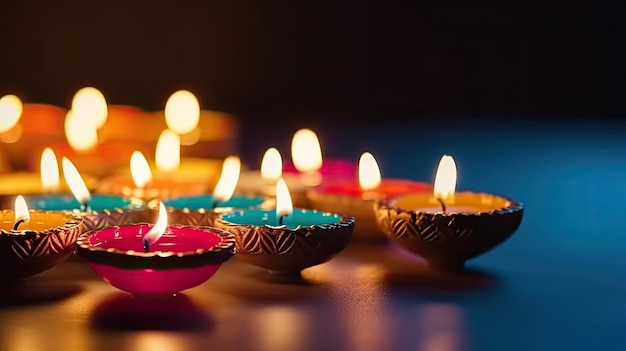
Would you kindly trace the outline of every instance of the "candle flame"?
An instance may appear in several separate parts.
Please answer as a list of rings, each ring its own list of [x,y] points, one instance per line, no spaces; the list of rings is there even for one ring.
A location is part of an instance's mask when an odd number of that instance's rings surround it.
[[[81,205],[88,203],[91,198],[91,195],[85,183],[80,174],[72,162],[68,158],[64,157],[62,159],[62,166],[64,178],[74,196]]]
[[[144,188],[152,179],[152,173],[148,162],[143,154],[139,151],[134,151],[131,156],[130,163],[130,168],[131,176],[136,187],[139,188]]]
[[[279,216],[288,216],[293,212],[293,207],[291,198],[289,190],[286,183],[282,177],[276,182],[276,214]]]
[[[156,168],[163,171],[172,171],[178,169],[180,164],[180,136],[167,128],[161,133],[156,145],[155,156]]]
[[[240,158],[236,156],[228,156],[223,163],[221,174],[213,193],[214,201],[221,202],[228,201],[232,196],[236,187],[240,173],[241,165]]]
[[[280,152],[276,148],[272,147],[267,149],[263,157],[261,164],[261,175],[263,179],[273,181],[277,181],[282,175],[282,158]]]
[[[381,173],[378,165],[373,155],[368,152],[364,152],[361,156],[359,160],[359,182],[360,186],[363,191],[370,191],[375,189],[380,186],[381,180]]]
[[[96,128],[92,121],[90,121],[84,113],[79,114],[75,111],[69,110],[66,116],[64,125],[66,138],[71,148],[76,151],[83,152],[93,149],[98,144],[98,137]]]
[[[22,219],[24,223],[28,223],[30,220],[30,216],[28,208],[25,199],[22,195],[18,195],[16,198],[15,203],[15,221],[16,223]]]
[[[147,241],[150,246],[155,243],[159,240],[166,230],[168,221],[166,208],[163,202],[161,200],[159,203],[159,211],[157,219],[155,224],[142,238],[143,241]]]
[[[164,109],[166,123],[169,129],[179,134],[184,134],[192,132],[197,126],[199,121],[200,111],[199,103],[194,94],[186,90],[179,90],[172,94],[166,103],[165,110]]]
[[[446,200],[454,195],[457,181],[457,173],[455,161],[452,156],[444,155],[441,159],[438,166],[434,183],[434,196],[442,200]]]
[[[60,176],[58,166],[58,162],[54,151],[48,147],[44,149],[41,157],[40,166],[40,173],[42,188],[43,192],[54,192],[59,191],[60,187]]]
[[[292,155],[292,160],[297,170],[301,172],[309,172],[318,171],[322,165],[322,158],[321,147],[317,136],[311,129],[299,129],[294,135],[292,139],[291,149]]]
[[[0,100],[0,133],[8,131],[14,127],[18,123],[20,118],[22,114],[23,106],[21,100],[17,96],[13,95],[4,95]]]
[[[77,114],[85,117],[88,121],[92,123],[95,128],[98,129],[102,127],[106,121],[108,112],[107,103],[102,93],[97,89],[93,87],[85,87],[76,92],[73,98],[71,108]]]

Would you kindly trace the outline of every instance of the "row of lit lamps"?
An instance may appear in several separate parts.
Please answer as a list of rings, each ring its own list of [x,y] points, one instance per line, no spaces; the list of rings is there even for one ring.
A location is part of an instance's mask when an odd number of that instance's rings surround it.
[[[85,87],[76,92],[72,100],[71,107],[67,112],[64,125],[65,134],[69,145],[76,151],[85,151],[94,147],[98,142],[97,131],[105,124],[108,114],[107,102],[103,94],[97,89],[93,87]],[[164,132],[168,133],[167,138],[172,139],[191,132],[197,127],[200,116],[200,105],[194,94],[187,90],[180,90],[173,93],[168,99],[165,106],[165,119],[168,129]],[[0,133],[7,132],[17,125],[21,117],[23,109],[22,101],[15,95],[9,94],[0,98]]]

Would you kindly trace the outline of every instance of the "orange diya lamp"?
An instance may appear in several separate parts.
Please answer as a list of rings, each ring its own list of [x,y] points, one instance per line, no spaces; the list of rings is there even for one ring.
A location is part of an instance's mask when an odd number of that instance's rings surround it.
[[[28,197],[35,196],[65,193],[69,193],[69,187],[65,179],[61,179],[56,155],[51,148],[45,148],[41,155],[39,168],[39,172],[32,172],[24,171],[0,174],[0,204],[5,205],[13,201],[17,194],[22,194]],[[89,175],[85,175],[84,178],[86,184],[89,189],[95,188],[97,180]]]
[[[81,217],[74,214],[50,211],[29,210],[24,197],[17,195],[14,210],[0,210],[0,280],[5,282],[28,277],[42,272],[60,263],[69,257],[73,252],[76,241],[83,230]]]
[[[354,237],[355,241],[375,243],[385,243],[387,239],[377,224],[373,206],[377,199],[391,198],[412,193],[421,193],[430,191],[432,187],[429,183],[405,179],[382,178],[380,170],[374,156],[368,152],[361,154],[358,165],[358,180],[352,179],[337,179],[326,182],[308,192],[309,203],[313,207],[321,210],[350,215],[356,217],[356,223]]]
[[[163,199],[182,196],[188,196],[206,193],[216,185],[222,163],[221,160],[189,157],[181,157],[181,144],[184,137],[196,130],[199,119],[199,106],[196,98],[189,91],[179,91],[171,95],[166,104],[165,117],[168,128],[162,131],[157,141],[154,156],[154,160],[148,163],[151,173],[150,184],[146,184],[145,191],[138,191],[132,179],[128,168],[120,168],[114,176],[109,177],[101,182],[98,191],[102,193],[123,194],[129,196],[137,196],[136,192],[144,192],[143,197],[148,199],[158,197]]]
[[[71,161],[64,157],[62,160],[63,174],[65,181],[70,189],[71,194],[61,193],[54,193],[38,195],[30,195],[28,199],[32,207],[36,209],[71,213],[79,215],[83,218],[83,225],[86,230],[139,221],[143,213],[144,203],[128,198],[114,195],[94,194],[92,195],[77,169]]]
[[[8,95],[0,99],[0,144],[0,148],[5,152],[4,159],[14,169],[20,170],[27,169],[35,169],[34,165],[40,160],[33,160],[32,157],[38,155],[44,147],[54,144],[63,135],[59,133],[62,128],[65,110],[57,106],[33,103],[22,103],[18,96]],[[4,169],[0,167],[0,171],[5,171],[7,166],[3,164]]]
[[[156,159],[157,170],[153,172],[150,164],[141,151],[134,151],[130,158],[130,175],[122,174],[109,177],[100,181],[97,192],[104,194],[115,194],[143,199],[148,202],[155,199],[166,199],[175,197],[197,195],[207,193],[212,183],[214,162],[206,163],[200,163],[186,167],[187,171],[192,173],[186,173],[178,170],[180,156],[177,148],[166,147],[171,145],[177,146],[176,135],[166,131],[162,135],[157,144]],[[202,174],[211,176],[201,177]]]
[[[132,152],[131,144],[112,140],[102,142],[99,137],[98,130],[106,123],[108,114],[108,107],[103,95],[96,88],[88,87],[80,90],[76,93],[72,102],[72,107],[67,113],[64,123],[64,127],[67,143],[52,146],[59,156],[70,158],[83,172],[99,177],[105,176],[124,164]]]

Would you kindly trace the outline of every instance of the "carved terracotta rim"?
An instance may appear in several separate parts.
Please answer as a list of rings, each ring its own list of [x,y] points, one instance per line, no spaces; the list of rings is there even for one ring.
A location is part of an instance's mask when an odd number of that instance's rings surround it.
[[[127,225],[116,226],[92,230],[82,234],[77,241],[77,254],[93,263],[102,264],[128,269],[137,269],[148,268],[165,270],[169,269],[198,267],[210,264],[220,264],[231,258],[236,253],[236,245],[235,236],[227,231],[212,227],[204,226],[192,226],[176,224],[169,225],[170,228],[189,228],[218,236],[221,240],[211,248],[192,250],[182,252],[164,251],[139,252],[134,250],[120,250],[113,248],[106,249],[92,245],[89,241],[91,236],[105,230],[112,230],[116,228],[145,225],[152,225],[152,223],[136,223]]]
[[[510,204],[508,206],[492,210],[473,213],[456,212],[447,214],[436,212],[422,212],[397,206],[394,205],[398,200],[414,194],[385,199],[379,199],[374,202],[377,209],[383,209],[388,210],[392,209],[399,213],[406,213],[419,214],[425,217],[450,216],[473,217],[477,217],[498,215],[502,215],[523,210],[523,204],[504,196],[482,192],[474,192],[468,191],[465,193],[481,196],[486,196],[503,199]]]
[[[49,211],[33,210],[29,210],[30,213],[36,212],[37,213],[59,215],[64,215],[65,224],[40,231],[24,229],[25,230],[12,230],[8,231],[4,229],[0,229],[0,236],[8,236],[13,239],[28,237],[38,235],[57,235],[81,226],[83,223],[83,218],[79,215],[67,212]],[[12,210],[2,210],[2,213],[13,212]]]
[[[221,214],[216,220],[221,222],[221,224],[228,226],[250,228],[256,228],[254,227],[273,229],[285,229],[293,232],[308,231],[317,229],[326,230],[331,230],[346,227],[354,226],[355,222],[355,217],[344,215],[323,211],[306,209],[309,211],[316,213],[326,214],[340,217],[339,221],[335,223],[321,224],[317,224],[306,226],[299,225],[293,229],[290,228],[285,225],[281,226],[274,226],[266,224],[260,226],[252,224],[243,224],[235,223],[222,219],[226,215],[231,215],[234,213],[240,213],[246,210],[233,211],[228,213]]]

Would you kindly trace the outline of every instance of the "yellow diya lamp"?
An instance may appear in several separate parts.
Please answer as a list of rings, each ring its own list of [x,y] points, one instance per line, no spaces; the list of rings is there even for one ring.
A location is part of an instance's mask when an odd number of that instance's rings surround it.
[[[441,159],[436,173],[433,192],[412,194],[388,199],[378,199],[374,204],[377,223],[386,236],[401,247],[425,259],[433,269],[444,270],[460,270],[467,260],[489,251],[509,238],[519,227],[523,214],[523,204],[502,196],[481,192],[464,191],[456,193],[456,165],[452,157],[445,155]]]
[[[15,200],[14,209],[7,209],[0,211],[0,280],[5,283],[32,276],[42,272],[60,263],[69,257],[74,251],[76,241],[83,231],[82,218],[75,214],[51,211],[29,210],[26,202],[23,196],[18,195]]]

